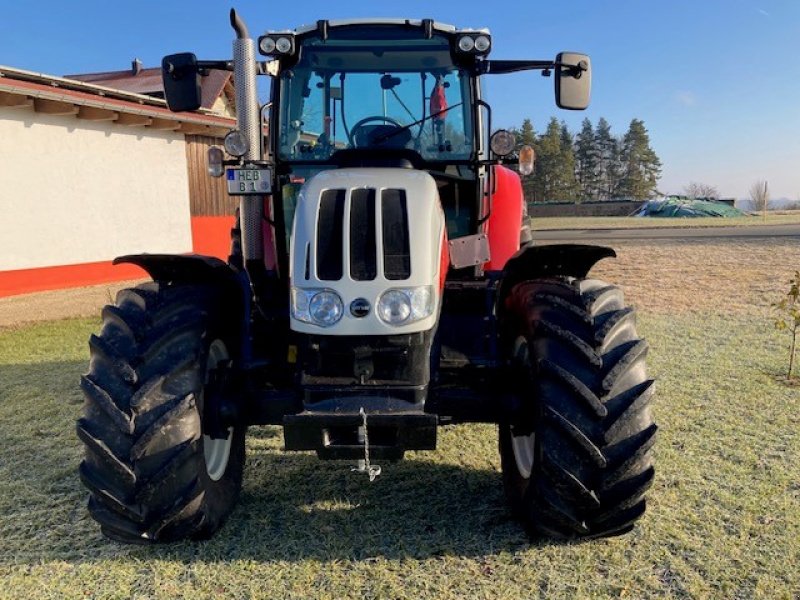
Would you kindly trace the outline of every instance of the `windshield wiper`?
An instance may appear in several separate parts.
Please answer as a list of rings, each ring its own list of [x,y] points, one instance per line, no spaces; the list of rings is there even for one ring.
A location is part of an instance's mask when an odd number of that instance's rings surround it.
[[[390,132],[384,133],[374,137],[371,141],[375,144],[378,144],[398,134],[435,117],[445,113],[449,110],[453,109],[463,104],[463,102],[458,103],[431,114],[423,118],[409,124],[396,129]]]

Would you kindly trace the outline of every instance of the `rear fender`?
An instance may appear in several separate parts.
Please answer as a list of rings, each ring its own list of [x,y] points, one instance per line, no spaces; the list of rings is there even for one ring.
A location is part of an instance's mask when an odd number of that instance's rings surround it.
[[[249,329],[251,302],[250,285],[246,273],[234,271],[228,264],[218,258],[201,255],[136,254],[117,257],[112,264],[133,264],[142,268],[157,282],[167,284],[192,284],[213,286],[220,291],[221,311],[226,331],[230,334],[229,340],[239,348],[238,354],[245,364],[252,358],[251,354]]]
[[[545,277],[566,276],[584,278],[599,260],[609,257],[616,257],[615,251],[609,247],[574,244],[556,244],[540,246],[526,246],[509,259],[503,270],[497,296],[497,315],[500,319],[505,308],[505,300],[514,285],[526,280]]]

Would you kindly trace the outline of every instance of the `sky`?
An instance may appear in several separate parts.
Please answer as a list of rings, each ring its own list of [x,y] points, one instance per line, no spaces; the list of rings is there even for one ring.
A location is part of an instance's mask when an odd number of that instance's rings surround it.
[[[586,112],[561,111],[554,105],[552,80],[527,72],[489,77],[485,84],[496,127],[517,127],[528,117],[540,133],[552,115],[563,120],[576,132],[585,117],[595,123],[601,115],[610,122],[613,132],[622,136],[633,118],[643,119],[663,167],[659,191],[679,194],[690,181],[714,185],[723,196],[745,198],[755,180],[768,180],[772,198],[800,199],[800,0],[566,0],[503,2],[409,0],[389,2],[354,0],[288,2],[195,0],[140,0],[136,2],[85,0],[74,2],[44,0],[34,3],[0,0],[0,64],[56,75],[127,69],[133,57],[156,67],[164,54],[192,50],[202,59],[230,58],[232,34],[226,14],[232,5],[242,14],[254,36],[268,29],[289,29],[324,18],[383,17],[431,18],[461,27],[489,27],[493,35],[492,59],[548,59],[565,50],[589,53],[593,69],[592,104]]]

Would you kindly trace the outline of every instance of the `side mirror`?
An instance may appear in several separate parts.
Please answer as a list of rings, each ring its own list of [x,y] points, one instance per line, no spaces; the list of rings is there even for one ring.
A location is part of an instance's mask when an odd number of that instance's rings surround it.
[[[591,86],[591,63],[589,57],[584,54],[569,52],[563,52],[558,54],[556,58],[555,81],[555,93],[556,103],[559,108],[574,110],[582,110],[588,107],[590,98]]]
[[[196,56],[192,53],[180,53],[164,57],[162,61],[162,76],[166,101],[169,108],[172,112],[192,111],[198,109],[201,105],[201,93],[200,76]]]

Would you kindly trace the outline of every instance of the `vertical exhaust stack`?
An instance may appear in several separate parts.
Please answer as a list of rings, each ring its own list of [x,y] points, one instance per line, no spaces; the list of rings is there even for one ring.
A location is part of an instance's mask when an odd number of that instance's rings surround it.
[[[249,37],[248,28],[233,8],[230,15],[231,24],[237,36],[233,43],[234,77],[236,100],[237,122],[238,129],[244,134],[250,145],[244,159],[258,161],[262,159],[262,133],[256,80],[257,68],[255,41]],[[249,260],[263,260],[262,222],[263,218],[263,204],[261,196],[241,196],[240,205],[240,224],[242,235],[242,250],[245,266]]]

